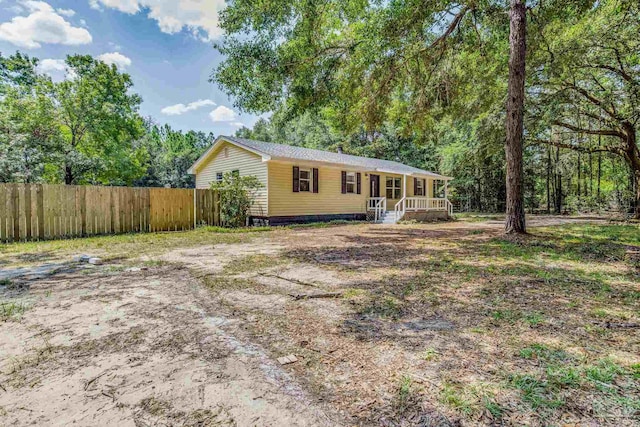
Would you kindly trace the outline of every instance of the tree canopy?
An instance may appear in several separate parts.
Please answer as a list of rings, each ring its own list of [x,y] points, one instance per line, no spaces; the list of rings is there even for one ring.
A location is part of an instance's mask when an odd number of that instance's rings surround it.
[[[346,1],[316,0],[251,2],[247,0],[233,0],[220,18],[225,37],[215,46],[228,58],[212,71],[211,79],[235,99],[237,108],[252,112],[276,111],[272,120],[277,126],[289,120],[299,125],[307,113],[316,117],[341,141],[361,138],[370,149],[367,155],[376,155],[377,140],[390,133],[406,139],[421,147],[431,147],[443,173],[455,170],[456,186],[470,198],[485,193],[488,198],[502,198],[502,202],[483,201],[476,206],[504,209],[505,187],[496,181],[505,178],[504,157],[499,148],[507,138],[505,132],[509,46],[509,1]],[[527,37],[526,109],[524,113],[524,190],[529,206],[539,205],[547,196],[538,182],[560,169],[562,159],[570,149],[575,151],[577,140],[614,121],[629,121],[636,130],[635,89],[638,23],[637,3],[625,0],[590,1],[584,0],[526,2]],[[562,127],[563,138],[574,142],[564,145],[550,169],[542,160],[547,149],[537,145],[549,142],[551,129]],[[603,148],[626,132],[610,131],[600,134]],[[576,125],[576,102],[595,104],[582,109],[580,126]],[[581,91],[598,90],[598,106]],[[583,165],[571,168],[581,181],[584,177]],[[613,101],[615,111],[593,112],[603,105],[610,109]],[[478,192],[475,184],[482,182],[492,186]],[[597,118],[598,123],[588,124],[586,112]],[[627,145],[627,153],[638,149],[636,142]],[[634,167],[629,154],[620,157]],[[567,182],[564,191],[576,186]]]
[[[239,136],[329,150],[342,146],[347,153],[395,160],[455,177],[451,192],[458,209],[506,211],[508,195],[505,149],[509,66],[510,0],[415,1],[336,0],[230,0],[220,19],[224,35],[215,46],[226,58],[212,71],[211,80],[231,96],[239,110],[271,116],[237,132]],[[640,63],[640,5],[632,0],[536,0],[526,2],[526,59],[521,188],[527,210],[557,212],[614,209],[640,211],[640,153],[638,142]],[[66,58],[67,78],[57,82],[38,72],[38,59],[19,52],[10,56],[0,56],[0,181],[184,187],[195,184],[185,170],[214,140],[213,134],[176,130],[139,115],[140,102],[130,75],[89,56],[73,55]]]
[[[19,53],[6,57],[0,57],[0,182],[62,182],[70,184],[136,185],[185,187],[194,186],[193,178],[186,171],[212,141],[214,136],[201,133],[175,131],[168,126],[159,126],[150,119],[143,119],[139,113],[141,98],[134,92],[131,77],[114,66],[85,55],[68,56],[65,62],[67,78],[57,82],[37,71],[38,59]]]

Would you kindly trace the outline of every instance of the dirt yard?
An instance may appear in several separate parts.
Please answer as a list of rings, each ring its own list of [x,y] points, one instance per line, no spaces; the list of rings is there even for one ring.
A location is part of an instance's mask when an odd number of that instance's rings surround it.
[[[640,407],[640,260],[633,255],[640,249],[640,229],[633,225],[610,225],[602,220],[546,217],[531,220],[532,236],[516,240],[503,238],[499,219],[476,218],[445,224],[383,226],[364,224],[267,230],[260,233],[226,234],[213,230],[159,235],[125,236],[8,246],[0,249],[0,425],[64,425],[307,426],[600,425],[623,426],[639,425]],[[93,266],[69,261],[81,252],[102,257],[105,265]],[[281,366],[277,358],[295,354],[297,362]]]

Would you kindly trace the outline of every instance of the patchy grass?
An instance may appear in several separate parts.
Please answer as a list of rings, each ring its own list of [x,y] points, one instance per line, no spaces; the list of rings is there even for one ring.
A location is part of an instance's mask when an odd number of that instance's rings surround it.
[[[293,353],[305,361],[284,368],[330,405],[353,417],[354,425],[388,425],[400,419],[418,425],[450,424],[473,425],[633,425],[640,414],[640,329],[633,325],[640,323],[640,274],[626,253],[640,249],[640,228],[636,225],[605,225],[573,224],[532,228],[530,235],[516,238],[502,236],[500,227],[483,221],[501,219],[497,216],[469,216],[462,221],[435,225],[408,224],[392,227],[345,225],[337,233],[328,223],[232,233],[208,228],[192,232],[85,239],[85,247],[74,241],[23,245],[28,254],[21,257],[15,246],[0,248],[0,261],[20,262],[56,254],[56,244],[64,254],[102,250],[109,256],[137,256],[142,253],[159,254],[170,248],[222,243],[242,243],[259,235],[288,249],[277,255],[253,255],[235,260],[220,273],[201,279],[215,294],[233,290],[248,291],[257,298],[250,308],[230,301],[228,309],[244,321],[248,335],[274,356]],[[337,280],[319,281],[309,292],[340,292],[342,298],[322,298],[297,301],[288,298],[284,310],[276,312],[259,297],[286,294],[284,289],[260,284],[252,278],[253,273],[295,263],[311,267],[307,270]],[[296,228],[309,229],[297,234]],[[299,280],[307,281],[304,271]]]
[[[99,256],[107,261],[121,259],[136,258],[142,255],[152,256],[180,247],[190,247],[200,245],[213,245],[225,243],[240,243],[247,242],[264,233],[274,231],[269,227],[231,229],[216,227],[206,227],[183,232],[146,233],[91,237],[89,238],[8,244],[0,244],[0,264],[5,268],[67,260],[75,255],[85,253]]]
[[[412,395],[415,393],[413,381],[410,376],[404,375],[400,380],[397,392],[397,408],[400,413],[405,412],[409,406],[411,402]]]
[[[326,222],[317,222],[301,224],[294,224],[286,226],[284,228],[295,229],[302,229],[306,228],[317,229],[328,228],[343,225],[350,225],[365,224],[365,222],[359,221],[337,220],[333,220]]]
[[[322,389],[328,380],[334,384],[335,400],[348,403],[358,387],[341,382],[345,372],[379,391],[371,393],[360,390],[358,397],[383,399],[379,411],[396,410],[398,419],[406,408],[434,408],[452,420],[461,419],[470,424],[562,425],[570,420],[579,424],[612,425],[632,425],[640,397],[640,342],[635,324],[640,323],[640,277],[625,254],[640,247],[640,227],[633,225],[564,225],[533,228],[527,237],[506,237],[482,221],[500,219],[481,217],[442,226],[409,224],[387,229],[344,228],[336,238],[322,233],[326,245],[308,250],[304,242],[288,239],[284,258],[330,270],[351,280],[338,303],[348,306],[351,314],[344,319],[343,337],[332,332],[335,319],[325,323],[321,315],[293,310],[274,323],[266,315],[261,331],[277,330],[293,343],[313,337],[332,342],[335,348],[351,348],[349,352],[323,357],[299,374],[311,377],[314,389]],[[402,381],[386,388],[384,373],[390,369],[407,374]],[[424,393],[408,393],[416,388],[415,382],[409,384],[405,378],[427,378]],[[383,390],[395,397],[385,407]],[[378,419],[369,415],[363,423],[378,424]],[[452,331],[443,326],[444,320],[455,326]],[[412,405],[401,404],[409,394]]]
[[[437,360],[439,355],[436,349],[432,348],[427,348],[424,352],[422,356],[423,360],[427,361],[428,362]]]
[[[445,382],[442,387],[439,398],[440,402],[452,409],[456,412],[466,417],[470,416],[477,411],[476,400],[471,395],[471,388],[458,385],[449,382]]]
[[[284,263],[282,259],[274,255],[257,254],[253,255],[242,257],[235,260],[226,266],[223,273],[225,275],[234,275],[247,272],[256,273],[256,272],[274,267]]]
[[[11,301],[0,301],[0,322],[5,322],[11,320],[19,320],[26,311],[27,311],[29,307],[26,303]]]
[[[266,226],[258,227],[250,227],[234,228],[220,227],[208,226],[204,228],[207,232],[211,233],[234,234],[258,233],[271,232],[275,228]]]

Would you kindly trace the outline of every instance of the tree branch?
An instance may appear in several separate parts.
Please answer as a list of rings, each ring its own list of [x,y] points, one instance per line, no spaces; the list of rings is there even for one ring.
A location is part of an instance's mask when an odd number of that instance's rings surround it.
[[[540,144],[563,148],[585,153],[600,153],[607,152],[619,155],[622,155],[622,150],[616,147],[606,146],[595,148],[586,147],[578,145],[548,140],[537,139],[533,139],[532,142],[536,144]]]
[[[433,42],[427,49],[431,49],[437,46],[445,41],[458,27],[460,23],[466,14],[470,11],[469,7],[465,6],[460,11],[454,18],[447,28],[444,33]]]
[[[622,69],[619,69],[609,65],[605,64],[597,64],[593,65],[587,65],[586,67],[588,68],[601,69],[610,71],[618,75],[628,82],[634,84],[638,84],[634,80],[632,76]]]
[[[592,103],[600,108],[616,121],[619,121],[619,117],[615,114],[615,112],[608,109],[604,104],[604,102],[588,93],[586,90],[572,83],[564,81],[564,84],[571,89],[572,89],[580,94]]]
[[[586,129],[564,122],[555,119],[552,123],[555,125],[560,126],[573,131],[592,135],[613,136],[621,139],[626,141],[626,135],[623,133],[618,131],[606,129]]]

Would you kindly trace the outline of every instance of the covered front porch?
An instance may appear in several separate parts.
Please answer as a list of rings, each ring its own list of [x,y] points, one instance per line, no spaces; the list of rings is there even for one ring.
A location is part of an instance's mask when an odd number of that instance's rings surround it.
[[[402,175],[392,174],[379,175],[371,174],[369,178],[369,197],[367,201],[367,213],[370,219],[377,223],[396,223],[409,216],[416,217],[414,213],[443,212],[448,217],[453,216],[453,206],[448,197],[449,193],[448,184],[451,178],[440,176],[409,174]]]

